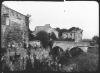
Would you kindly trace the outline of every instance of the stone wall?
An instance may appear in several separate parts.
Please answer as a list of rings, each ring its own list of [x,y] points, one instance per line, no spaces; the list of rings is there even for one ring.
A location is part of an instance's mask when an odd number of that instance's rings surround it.
[[[1,7],[1,34],[3,35],[1,37],[2,38],[2,47],[6,46],[4,45],[5,43],[4,44],[5,36],[7,36],[7,34],[9,30],[11,30],[15,28],[18,26],[18,29],[22,30],[23,32],[22,36],[26,43],[28,42],[28,25],[29,25],[28,21],[26,21],[26,18],[28,18],[26,15],[24,15],[10,8],[8,8],[7,6],[4,5],[2,5],[2,7]],[[26,23],[27,22],[27,23]],[[6,41],[5,42],[6,42]]]

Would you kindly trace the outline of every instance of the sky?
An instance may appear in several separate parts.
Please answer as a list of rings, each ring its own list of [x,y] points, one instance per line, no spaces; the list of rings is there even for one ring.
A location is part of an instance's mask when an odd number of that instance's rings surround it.
[[[31,14],[29,27],[32,31],[35,30],[36,25],[37,26],[44,26],[46,24],[50,24],[51,27],[54,28],[58,27],[62,29],[63,28],[68,29],[72,27],[78,27],[82,29],[83,31],[83,39],[90,39],[95,35],[99,36],[99,4],[95,1],[72,1],[58,2],[54,2],[46,1],[48,2],[42,1],[44,2],[40,1],[35,2],[37,1],[5,1],[1,4],[3,4],[14,10],[15,10],[25,15],[29,14],[30,16]]]

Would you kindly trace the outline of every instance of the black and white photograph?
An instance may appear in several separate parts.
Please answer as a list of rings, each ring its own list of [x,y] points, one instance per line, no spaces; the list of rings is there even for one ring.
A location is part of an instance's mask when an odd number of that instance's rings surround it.
[[[7,72],[23,72],[27,71],[36,72],[95,72],[99,70],[99,3],[96,1],[53,1],[3,1],[1,7],[1,65],[2,73]]]

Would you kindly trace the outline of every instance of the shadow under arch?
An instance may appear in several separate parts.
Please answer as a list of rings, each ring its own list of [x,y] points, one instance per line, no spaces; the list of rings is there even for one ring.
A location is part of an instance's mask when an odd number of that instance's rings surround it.
[[[58,46],[56,46],[52,48],[50,52],[50,55],[54,56],[52,57],[54,58],[61,57],[64,52],[62,48]]]
[[[74,47],[70,49],[69,52],[69,53],[71,57],[75,57],[79,55],[84,52],[80,47]]]

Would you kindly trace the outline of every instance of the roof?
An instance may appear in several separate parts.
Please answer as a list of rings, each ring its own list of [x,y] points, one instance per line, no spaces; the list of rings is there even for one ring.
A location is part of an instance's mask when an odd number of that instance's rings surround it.
[[[12,9],[7,6],[3,4],[1,5],[7,8],[16,12],[19,14],[23,15],[24,16],[28,16],[26,15],[25,15],[13,9]]]

